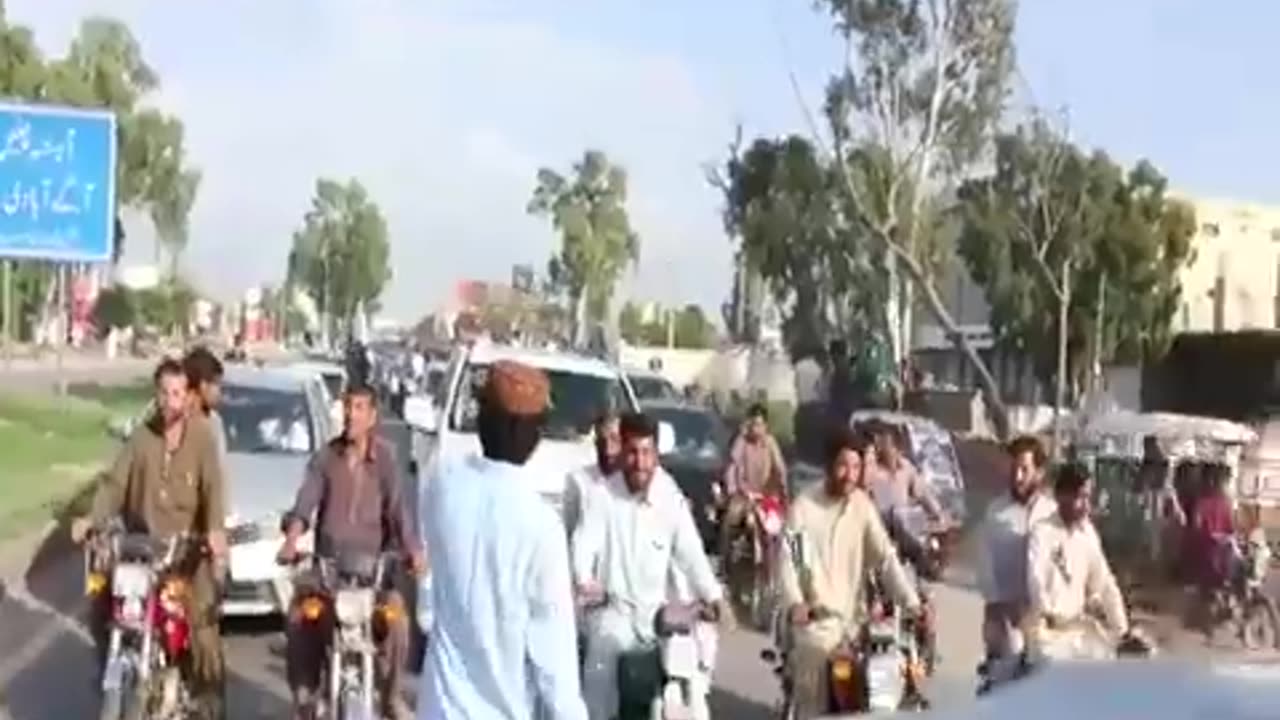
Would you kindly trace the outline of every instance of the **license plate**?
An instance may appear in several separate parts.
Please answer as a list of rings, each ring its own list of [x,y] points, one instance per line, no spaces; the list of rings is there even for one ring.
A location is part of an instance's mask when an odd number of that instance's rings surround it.
[[[138,564],[119,564],[114,569],[112,575],[112,592],[116,597],[127,598],[138,598],[145,597],[151,589],[152,579],[150,570],[145,566]]]
[[[869,709],[873,711],[890,711],[898,709],[903,693],[902,666],[901,658],[895,653],[874,655],[867,660],[867,674]]]
[[[121,599],[121,607],[120,612],[121,618],[124,622],[133,623],[139,622],[143,619],[144,613],[144,607],[142,598],[136,597],[125,597]]]
[[[335,603],[336,614],[340,623],[347,625],[360,624],[372,616],[374,600],[372,590],[366,589],[344,589],[336,592]]]
[[[679,635],[668,639],[665,643],[663,649],[663,663],[665,674],[671,677],[686,679],[694,678],[699,669],[699,654],[696,640],[690,635]]]

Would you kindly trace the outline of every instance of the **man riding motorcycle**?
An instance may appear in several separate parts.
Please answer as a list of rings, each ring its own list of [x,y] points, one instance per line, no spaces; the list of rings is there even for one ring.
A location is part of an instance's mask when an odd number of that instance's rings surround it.
[[[949,521],[931,488],[923,479],[917,469],[903,452],[899,433],[895,427],[886,423],[875,423],[871,430],[874,442],[874,458],[866,468],[865,485],[880,512],[885,515],[908,508],[912,503],[919,504],[932,521],[940,526],[948,525]]]
[[[785,507],[787,492],[787,468],[778,443],[769,431],[767,410],[763,404],[755,404],[749,409],[741,432],[731,447],[729,463],[724,474],[724,488],[727,500],[721,519],[719,550],[720,562],[728,578],[732,567],[732,547],[736,534],[756,509],[756,500],[767,496],[773,497]],[[766,553],[765,563],[772,563],[774,552]]]
[[[1090,517],[1093,482],[1086,467],[1073,463],[1059,469],[1053,488],[1058,510],[1032,528],[1028,545],[1028,589],[1029,611],[1023,623],[1027,656],[1033,663],[1044,658],[1110,655],[1116,641],[1130,637],[1130,625],[1124,601]],[[1089,647],[1090,634],[1085,630],[1094,625],[1087,611],[1095,604],[1100,608],[1111,641],[1105,649]]]
[[[829,691],[827,665],[830,655],[845,638],[848,625],[864,616],[864,577],[867,570],[880,574],[890,598],[910,616],[920,613],[920,600],[897,557],[897,552],[870,498],[860,488],[864,470],[863,454],[867,445],[861,437],[846,428],[828,443],[825,481],[804,489],[789,508],[786,535],[800,537],[810,552],[802,575],[785,541],[782,546],[779,568],[784,603],[788,610],[792,637],[787,659],[794,696],[795,718],[802,720],[826,714]],[[826,619],[813,619],[824,610],[834,614]]]
[[[729,619],[720,588],[705,553],[686,501],[674,483],[654,482],[659,469],[656,444],[657,428],[653,420],[641,414],[630,414],[621,419],[622,471],[609,476],[583,509],[584,514],[571,543],[573,573],[579,602],[591,609],[585,621],[586,648],[583,679],[583,693],[591,720],[608,720],[619,712],[618,668],[620,656],[653,640],[655,615],[667,604],[672,578],[681,574],[698,600],[714,607],[722,622]]]
[[[991,503],[979,531],[978,585],[984,600],[983,638],[988,658],[1001,658],[1021,650],[1013,644],[1013,630],[1021,627],[1028,608],[1028,542],[1031,529],[1055,513],[1054,498],[1043,489],[1046,455],[1041,443],[1035,437],[1023,436],[1014,439],[1006,449],[1011,460],[1009,492]]]
[[[390,543],[407,554],[411,570],[417,575],[425,570],[425,560],[409,504],[404,502],[396,455],[390,445],[376,437],[377,410],[374,390],[365,386],[351,386],[344,396],[344,432],[313,455],[291,511],[287,513],[283,522],[285,537],[278,559],[289,564],[298,558],[297,542],[315,518],[317,554],[326,557],[339,557],[347,553],[378,554]],[[286,620],[287,671],[296,713],[303,715],[318,698],[320,679],[329,641],[326,627],[303,621],[296,592]],[[399,703],[400,679],[408,649],[408,623],[402,598],[394,588],[382,588],[384,605],[399,609],[379,642],[378,667],[382,718],[406,717]]]
[[[121,518],[126,532],[147,534],[160,541],[185,532],[205,538],[207,547],[191,549],[190,556],[175,563],[178,571],[191,575],[188,616],[192,626],[191,651],[192,666],[184,674],[203,718],[213,720],[224,717],[224,662],[219,627],[219,579],[226,560],[224,481],[219,456],[219,444],[205,416],[191,411],[187,376],[182,364],[169,358],[159,364],[153,375],[156,395],[153,414],[133,431],[97,488],[89,518],[78,518],[71,530],[77,543],[113,518]],[[91,610],[90,625],[97,646],[99,673],[105,658],[112,613],[110,593],[101,593]]]

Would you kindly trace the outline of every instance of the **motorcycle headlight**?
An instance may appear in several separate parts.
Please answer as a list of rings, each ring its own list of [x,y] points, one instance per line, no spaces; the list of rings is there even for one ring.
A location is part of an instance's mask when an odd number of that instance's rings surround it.
[[[852,679],[854,674],[854,666],[852,660],[846,657],[839,657],[832,660],[831,668],[832,678],[839,682],[846,682]]]
[[[362,623],[371,617],[374,605],[374,599],[372,590],[360,589],[362,590],[338,590],[335,600],[335,612],[340,623],[345,625]]]

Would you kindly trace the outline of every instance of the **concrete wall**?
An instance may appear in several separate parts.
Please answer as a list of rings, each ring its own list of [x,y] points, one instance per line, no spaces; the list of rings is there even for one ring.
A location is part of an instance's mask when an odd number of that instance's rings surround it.
[[[795,384],[793,368],[785,353],[741,346],[719,350],[696,350],[624,345],[619,352],[623,368],[648,369],[655,358],[661,363],[661,374],[680,388],[693,384],[722,395],[734,391],[747,396],[763,390],[772,401],[795,402]]]

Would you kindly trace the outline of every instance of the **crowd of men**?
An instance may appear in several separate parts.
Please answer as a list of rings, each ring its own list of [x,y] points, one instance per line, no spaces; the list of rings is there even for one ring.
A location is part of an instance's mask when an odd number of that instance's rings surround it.
[[[602,417],[595,426],[596,463],[569,475],[563,517],[537,494],[528,461],[538,446],[550,400],[548,379],[539,369],[500,361],[489,372],[479,401],[479,453],[443,468],[424,489],[420,518],[403,496],[394,451],[376,436],[377,393],[356,381],[344,393],[344,430],[311,458],[293,509],[283,517],[281,562],[297,562],[299,537],[313,528],[317,554],[400,551],[415,575],[431,567],[434,615],[418,697],[419,719],[477,718],[611,720],[618,708],[620,658],[651,641],[654,615],[680,587],[710,620],[729,626],[734,621],[683,494],[658,462],[656,422],[642,414]],[[883,516],[902,504],[918,503],[940,524],[949,521],[889,427],[870,438],[843,425],[824,440],[825,480],[787,497],[787,530],[816,550],[801,573],[790,555],[778,561],[793,647],[788,655],[798,718],[816,717],[826,712],[826,662],[846,625],[862,614],[863,572],[879,572],[891,597],[909,614],[920,613],[920,598],[904,572]],[[206,718],[223,718],[224,664],[218,632],[218,604],[227,555],[222,435],[216,411],[221,364],[199,348],[182,360],[163,361],[155,371],[155,412],[127,441],[97,491],[91,514],[73,529],[79,539],[118,516],[129,530],[162,537],[191,531],[203,538],[186,565],[192,578],[193,664],[190,681]],[[1045,455],[1036,440],[1022,438],[1012,444],[1009,492],[989,509],[981,532],[981,587],[986,602],[984,634],[991,653],[1007,652],[1011,629],[1020,629],[1035,653],[1084,613],[1085,597],[1101,597],[1107,623],[1118,636],[1129,631],[1124,605],[1088,516],[1091,480],[1078,465],[1061,469],[1051,493],[1044,486]],[[726,474],[731,506],[742,514],[749,492],[786,492],[785,467],[761,407],[751,412]],[[327,638],[300,622],[294,605],[287,618],[287,676],[299,715],[317,702]],[[408,633],[404,612],[380,641],[378,666],[384,717],[406,717],[399,690]],[[101,607],[95,622],[100,651],[109,614]],[[403,606],[391,585],[383,589],[385,602]]]

